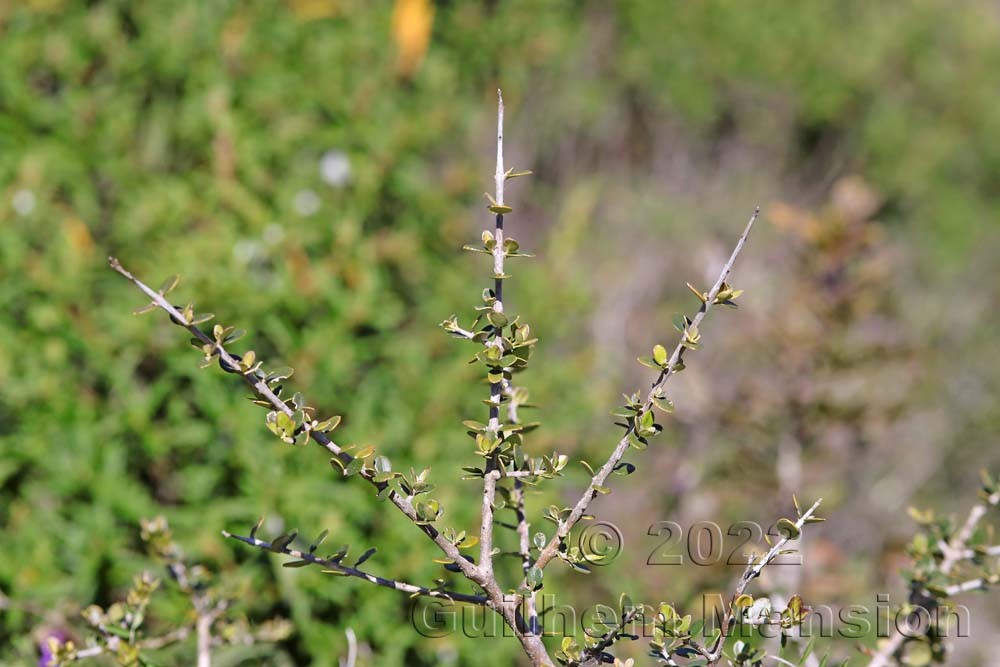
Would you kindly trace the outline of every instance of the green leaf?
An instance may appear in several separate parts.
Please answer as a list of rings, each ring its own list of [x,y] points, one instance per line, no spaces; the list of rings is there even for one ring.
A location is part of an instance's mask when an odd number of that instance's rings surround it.
[[[354,455],[355,459],[365,459],[375,453],[375,448],[370,445],[368,445],[358,450]]]
[[[364,552],[355,563],[354,567],[357,568],[369,559],[373,555],[378,551],[375,547],[371,547]]]
[[[642,356],[637,358],[638,363],[655,370],[660,370],[661,368],[652,357],[646,356]]]
[[[661,367],[665,365],[668,359],[666,350],[664,346],[658,344],[653,347],[653,359],[656,364]]]
[[[361,472],[364,466],[365,462],[363,458],[354,458],[346,467],[344,471],[344,476],[352,476]]]
[[[224,337],[222,343],[227,345],[236,341],[240,339],[246,335],[246,331],[242,329],[235,329],[231,327],[227,329]]]
[[[272,541],[270,551],[275,552],[282,552],[294,540],[297,535],[297,531],[291,531],[293,532],[281,534]]]
[[[342,416],[334,416],[321,422],[314,427],[314,430],[321,432],[330,432],[334,430],[338,427],[342,420]]]
[[[491,325],[499,329],[502,328],[508,324],[508,319],[504,313],[497,311],[491,311],[487,314],[487,318]]]
[[[665,398],[657,397],[653,397],[652,400],[653,405],[666,413],[674,413],[674,404],[669,400]]]
[[[329,529],[324,529],[317,537],[311,545],[310,544],[309,551],[310,553],[314,552],[325,540],[329,534]]]
[[[800,536],[801,532],[799,528],[795,523],[786,518],[780,518],[775,526],[781,535],[790,539],[796,539]]]
[[[273,370],[265,375],[265,382],[269,384],[287,379],[293,375],[294,371],[291,367],[284,367]]]
[[[933,656],[932,649],[927,643],[920,641],[907,642],[901,662],[908,667],[924,667],[931,663]]]
[[[276,414],[275,423],[278,429],[285,434],[291,434],[295,429],[295,422],[286,412],[277,412]]]

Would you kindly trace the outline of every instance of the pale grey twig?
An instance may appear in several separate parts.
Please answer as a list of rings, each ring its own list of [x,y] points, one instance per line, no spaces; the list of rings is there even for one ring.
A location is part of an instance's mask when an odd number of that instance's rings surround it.
[[[966,560],[970,560],[981,554],[982,555],[993,557],[1000,556],[1000,544],[987,547],[981,547],[974,550],[972,549],[966,549],[960,552],[961,559]]]
[[[213,644],[212,627],[217,619],[225,610],[227,606],[225,602],[221,601],[211,608],[207,608],[207,599],[202,596],[201,600],[196,602],[197,617],[195,625],[197,644],[197,667],[211,667],[211,649]]]
[[[949,574],[954,567],[962,558],[966,545],[972,536],[977,525],[990,508],[1000,503],[1000,493],[994,493],[983,501],[974,505],[961,529],[955,534],[947,546],[940,568],[943,573]]]
[[[947,595],[951,596],[966,592],[978,590],[984,590],[988,587],[988,583],[985,578],[980,577],[945,587],[944,589]]]
[[[348,654],[346,659],[341,659],[339,662],[340,667],[355,667],[357,658],[357,640],[356,635],[352,628],[348,627],[345,632],[348,643]]]

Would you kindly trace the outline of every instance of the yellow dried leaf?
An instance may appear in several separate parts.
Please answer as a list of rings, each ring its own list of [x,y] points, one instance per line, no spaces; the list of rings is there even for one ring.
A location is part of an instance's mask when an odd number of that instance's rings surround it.
[[[397,48],[396,70],[398,75],[406,77],[410,76],[417,70],[425,55],[429,44],[433,22],[434,8],[429,0],[396,0],[392,17],[392,36]]]

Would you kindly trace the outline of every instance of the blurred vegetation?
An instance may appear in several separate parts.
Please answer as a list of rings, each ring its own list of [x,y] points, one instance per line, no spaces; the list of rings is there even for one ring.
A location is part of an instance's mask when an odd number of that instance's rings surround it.
[[[652,519],[769,520],[797,485],[828,498],[826,532],[806,553],[804,597],[850,602],[895,580],[911,502],[956,511],[972,498],[978,467],[1000,464],[996,325],[1000,131],[1000,15],[990,2],[551,2],[298,0],[249,2],[30,0],[0,5],[0,663],[30,664],[44,631],[72,632],[86,604],[110,605],[151,562],[140,545],[139,518],[165,514],[184,549],[236,591],[248,619],[290,618],[297,633],[285,642],[233,657],[231,663],[336,665],[351,626],[364,647],[359,665],[512,664],[518,647],[505,639],[423,639],[410,628],[408,602],[395,594],[281,563],[224,541],[218,531],[267,517],[266,528],[331,529],[333,541],[380,547],[371,567],[416,582],[441,576],[428,543],[361,485],[340,482],[319,453],[278,446],[232,379],[198,367],[198,355],[163,321],[129,315],[142,301],[105,267],[108,253],[154,283],[175,272],[185,276],[176,295],[251,331],[251,344],[263,358],[296,367],[294,383],[325,414],[344,414],[343,440],[375,444],[401,464],[431,465],[449,526],[474,528],[476,488],[451,479],[475,458],[459,422],[481,407],[464,354],[434,325],[478,300],[482,267],[458,252],[486,220],[479,193],[490,187],[494,90],[503,86],[508,109],[508,163],[538,176],[510,187],[515,235],[540,259],[514,270],[509,296],[541,336],[536,365],[526,378],[545,425],[533,438],[538,452],[562,449],[595,460],[614,442],[608,408],[646,377],[632,360],[670,331],[670,314],[690,303],[683,281],[704,282],[755,202],[777,226],[758,235],[737,272],[747,324],[709,323],[705,346],[675,395],[678,424],[631,481],[593,509],[626,525],[635,550],[572,594],[589,603],[617,597],[606,576],[681,603],[703,579],[721,587],[733,577],[728,570],[637,568],[655,544],[644,532]],[[184,614],[184,601],[165,595],[153,621],[168,627]],[[997,639],[995,603],[974,629]],[[962,664],[984,664],[971,645]]]

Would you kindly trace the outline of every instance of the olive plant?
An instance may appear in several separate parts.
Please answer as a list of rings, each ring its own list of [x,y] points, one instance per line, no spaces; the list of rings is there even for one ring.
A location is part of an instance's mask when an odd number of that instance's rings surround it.
[[[245,534],[224,532],[225,536],[259,549],[291,557],[286,567],[316,566],[330,573],[352,577],[414,596],[428,596],[486,608],[499,616],[519,642],[532,665],[633,664],[612,655],[617,642],[649,636],[649,655],[657,664],[758,665],[766,658],[762,650],[742,641],[727,642],[737,625],[773,625],[781,628],[783,645],[810,612],[800,596],[792,596],[783,609],[773,611],[767,598],[754,599],[750,587],[780,555],[789,553],[807,525],[824,520],[816,515],[821,499],[806,505],[794,499],[794,515],[776,522],[780,535],[763,555],[750,556],[722,612],[722,626],[709,628],[665,603],[652,607],[621,597],[619,614],[582,638],[558,637],[548,646],[539,616],[539,593],[547,584],[546,569],[557,560],[576,570],[588,570],[587,557],[572,540],[597,496],[611,493],[611,475],[629,475],[636,466],[625,457],[644,450],[663,429],[662,420],[675,409],[665,390],[668,379],[683,371],[689,356],[703,345],[702,325],[716,305],[734,309],[743,292],[730,283],[731,272],[760,214],[755,208],[716,280],[707,290],[687,284],[695,298],[695,312],[673,317],[679,340],[669,349],[660,343],[638,361],[655,372],[648,390],[631,393],[614,413],[623,432],[600,467],[593,468],[581,460],[591,478],[573,505],[535,510],[528,506],[526,490],[562,476],[570,460],[563,453],[535,453],[527,444],[538,423],[522,420],[522,410],[530,407],[528,391],[516,379],[528,368],[537,339],[527,320],[507,309],[504,297],[508,261],[528,257],[506,226],[515,209],[505,197],[505,182],[532,172],[505,168],[503,146],[504,99],[499,95],[494,193],[485,195],[493,223],[481,233],[481,242],[464,248],[488,257],[491,280],[470,317],[450,316],[440,324],[446,333],[470,346],[473,361],[487,380],[484,415],[463,422],[480,463],[463,467],[464,478],[482,481],[479,534],[446,523],[428,470],[399,470],[375,448],[341,444],[332,436],[342,417],[319,415],[301,394],[286,390],[292,368],[268,368],[252,349],[237,353],[232,346],[246,333],[231,326],[202,327],[214,316],[195,312],[193,305],[177,306],[167,295],[178,285],[176,276],[153,290],[112,257],[109,264],[151,300],[136,312],[163,310],[174,324],[187,330],[205,365],[216,363],[224,371],[237,376],[253,391],[252,401],[266,409],[265,425],[279,440],[292,446],[314,443],[326,451],[336,475],[359,478],[412,522],[441,551],[440,562],[472,583],[472,592],[460,592],[443,580],[421,585],[379,576],[367,564],[375,549],[350,557],[348,548],[322,549],[326,530],[304,547],[297,546],[297,532],[264,538],[259,535],[260,521]],[[946,596],[993,582],[988,573],[957,588],[946,578],[960,561],[980,562],[990,551],[969,540],[982,512],[955,533],[947,523],[927,518],[929,536],[914,541],[913,551],[918,563],[912,580],[933,596]],[[493,563],[500,552],[494,541],[498,509],[514,510],[520,567],[518,580],[502,581]],[[903,658],[903,639],[891,638],[872,658],[872,666]],[[800,652],[797,664],[817,664],[809,646]],[[532,529],[538,518],[551,523],[547,530]],[[995,489],[987,502],[996,505]]]

